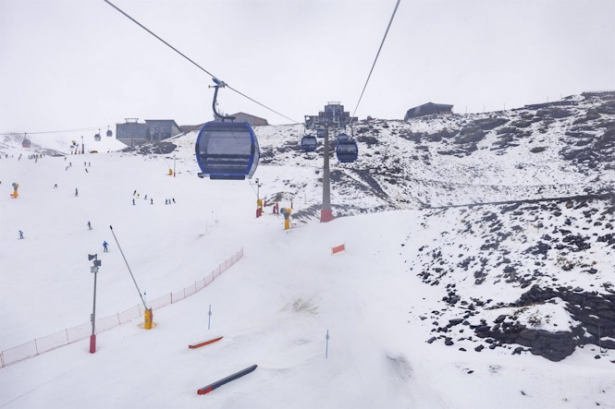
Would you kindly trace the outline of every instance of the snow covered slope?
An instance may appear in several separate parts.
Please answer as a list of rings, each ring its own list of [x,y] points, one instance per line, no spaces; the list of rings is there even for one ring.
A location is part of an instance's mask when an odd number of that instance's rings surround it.
[[[303,127],[294,125],[257,128],[263,158],[255,176],[261,181],[260,195],[268,201],[264,217],[255,218],[256,192],[254,181],[221,182],[199,179],[194,153],[195,132],[171,139],[164,147],[142,146],[142,154],[111,145],[95,154],[26,159],[39,148],[23,149],[18,138],[0,145],[0,351],[88,322],[92,307],[92,278],[87,254],[97,253],[103,264],[98,275],[97,316],[113,315],[141,302],[108,226],[112,226],[140,287],[150,300],[200,280],[221,262],[243,247],[244,257],[209,286],[178,303],[154,311],[155,329],[143,331],[141,318],[98,335],[98,351],[92,355],[85,340],[0,368],[0,408],[33,408],[123,407],[328,408],[476,408],[615,407],[614,347],[614,205],[612,199],[613,95],[569,97],[560,103],[507,112],[415,120],[408,122],[378,120],[360,123],[355,130],[361,157],[355,164],[341,164],[332,159],[334,222],[319,224],[321,150],[306,155],[298,150]],[[196,395],[196,389],[253,364],[260,365],[256,371],[205,396]],[[282,217],[271,212],[275,198],[283,208],[293,206],[293,229],[284,232]],[[195,351],[186,345],[223,334],[221,342]],[[20,184],[18,200],[9,198],[13,181]],[[347,251],[331,256],[331,247],[344,243]],[[101,252],[103,239],[112,244],[110,253]],[[211,304],[213,315],[209,332],[207,312]]]

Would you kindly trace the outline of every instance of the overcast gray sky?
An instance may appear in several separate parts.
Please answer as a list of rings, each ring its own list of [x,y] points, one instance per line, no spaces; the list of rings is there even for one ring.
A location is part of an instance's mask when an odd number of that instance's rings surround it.
[[[551,100],[589,90],[615,90],[615,0],[421,0],[402,0],[373,74],[356,115],[401,120],[408,108],[430,101],[453,104],[456,113],[498,110]],[[101,0],[0,0],[0,132],[32,132],[114,125],[128,117],[144,119],[175,119],[178,124],[196,124],[211,120],[211,78]],[[316,114],[328,101],[339,101],[353,112],[397,0],[111,0],[113,3],[232,87],[300,123],[306,114]],[[219,92],[219,108],[227,113],[243,111],[268,119],[271,124],[292,122],[271,112],[227,89]]]

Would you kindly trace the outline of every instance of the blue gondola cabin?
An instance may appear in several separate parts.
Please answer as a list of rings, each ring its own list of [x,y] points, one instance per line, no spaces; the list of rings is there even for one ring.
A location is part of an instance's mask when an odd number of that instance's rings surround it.
[[[254,131],[247,122],[224,122],[212,121],[204,124],[198,134],[195,146],[197,161],[201,171],[199,177],[208,177],[212,179],[220,179],[241,180],[252,177],[258,165],[260,155],[258,143]]]
[[[303,152],[312,152],[316,150],[317,146],[317,139],[315,136],[311,135],[306,135],[302,137],[301,142],[301,148]]]
[[[351,139],[348,135],[344,134],[339,134],[337,140],[336,153],[337,159],[341,162],[353,162],[357,160],[358,156],[358,146],[355,140]]]

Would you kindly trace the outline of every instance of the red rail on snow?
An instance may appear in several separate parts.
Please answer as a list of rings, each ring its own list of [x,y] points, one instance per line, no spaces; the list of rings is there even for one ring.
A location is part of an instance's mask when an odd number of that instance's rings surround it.
[[[191,349],[194,349],[207,345],[211,344],[220,340],[224,337],[222,336],[220,336],[220,337],[208,340],[200,343],[189,345],[190,350]]]

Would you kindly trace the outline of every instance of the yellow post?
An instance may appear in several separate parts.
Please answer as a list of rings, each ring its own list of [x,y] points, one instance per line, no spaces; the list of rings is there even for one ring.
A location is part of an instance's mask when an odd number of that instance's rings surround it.
[[[173,174],[173,170],[171,169],[169,169],[169,175],[172,176]]]
[[[144,327],[146,330],[150,330],[152,328],[153,318],[153,313],[151,307],[150,309],[146,309],[144,315]]]
[[[257,205],[256,216],[257,218],[262,216],[263,204],[263,203],[262,199],[257,199]]]
[[[286,230],[290,229],[290,215],[292,212],[292,210],[288,208],[284,208],[283,210],[283,214],[285,219],[284,224],[284,229]]]

